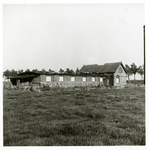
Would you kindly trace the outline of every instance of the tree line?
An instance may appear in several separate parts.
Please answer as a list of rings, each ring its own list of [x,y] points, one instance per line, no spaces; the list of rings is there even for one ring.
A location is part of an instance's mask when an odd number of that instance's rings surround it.
[[[132,63],[130,66],[126,64],[125,66],[126,72],[127,70],[128,80],[130,80],[129,76],[130,78],[130,74],[131,76],[133,73],[134,77],[134,81],[135,79],[136,72],[137,74],[138,72],[141,76],[141,78],[144,74],[144,65],[140,65],[138,68],[136,64],[135,66],[135,63]],[[9,70],[7,68],[7,70],[3,72],[3,78],[4,76],[8,78],[11,76],[16,76],[18,74],[25,72],[28,72],[32,70],[29,69],[26,69],[24,72],[23,69],[21,70],[17,70],[19,71],[13,70],[15,69]],[[79,69],[77,68],[75,72],[73,69],[66,68],[68,69],[64,70],[61,68],[60,67],[59,73],[73,74],[77,74],[79,73]],[[48,72],[44,69],[42,69],[41,72]],[[36,71],[35,72],[40,70],[36,69],[33,69],[32,71]],[[47,71],[51,72],[52,70],[50,69]]]
[[[7,70],[3,72],[3,77],[7,77],[8,78],[12,76],[16,76],[18,74],[26,72],[32,72],[30,71],[37,72],[41,70],[36,69],[30,70],[31,69],[26,69],[24,72],[22,68],[22,70],[18,69],[20,70],[13,70],[15,69],[9,70],[7,68]],[[75,72],[73,69],[66,68],[68,69],[64,70],[61,68],[60,67],[59,73],[74,74],[78,74],[79,73],[79,69],[77,68]],[[46,72],[54,72],[50,69],[48,70],[42,69],[41,72],[45,73]]]
[[[141,78],[144,74],[144,65],[140,65],[138,68],[136,64],[135,66],[135,63],[132,63],[130,66],[126,64],[125,66],[126,72],[127,70],[128,80],[130,80],[130,75],[134,75],[134,79],[135,81],[135,77],[136,73],[139,73],[141,76]]]

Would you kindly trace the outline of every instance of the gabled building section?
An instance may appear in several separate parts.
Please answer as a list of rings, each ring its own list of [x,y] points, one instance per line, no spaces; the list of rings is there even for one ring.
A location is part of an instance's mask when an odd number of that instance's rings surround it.
[[[122,63],[123,62],[118,62],[114,63],[106,63],[103,65],[99,65],[95,64],[91,65],[84,65],[80,70],[80,72],[93,73],[114,73],[119,66],[121,65],[125,72],[127,73],[125,68]]]
[[[127,72],[125,68],[122,63],[123,62],[116,62],[114,63],[105,63],[104,65],[100,65],[94,64],[96,65],[84,65],[80,70],[80,72],[88,73],[93,74],[98,74],[100,76],[106,77],[106,79],[104,79],[104,84],[108,86],[119,86],[124,85],[128,82],[126,81],[127,73]]]

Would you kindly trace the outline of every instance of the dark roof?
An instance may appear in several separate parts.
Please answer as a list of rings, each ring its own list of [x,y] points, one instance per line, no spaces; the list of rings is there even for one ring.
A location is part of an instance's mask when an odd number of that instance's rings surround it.
[[[17,76],[12,76],[8,78],[13,79],[17,79],[28,78],[37,76],[42,75],[50,75],[55,73],[51,71],[52,72],[48,71],[50,72],[35,71],[27,71],[22,73],[15,75]]]
[[[99,66],[100,65],[95,64],[93,65],[84,65],[81,69],[80,71],[85,72],[83,71],[88,72],[98,72],[99,68],[98,70]]]
[[[44,75],[56,73],[53,71],[48,71],[44,72],[40,71],[28,71],[24,72],[17,75]]]
[[[94,72],[99,73],[114,73],[120,64],[121,65],[122,65],[123,68],[126,73],[127,73],[125,68],[122,63],[123,62],[117,62],[113,63],[106,63],[103,65],[96,65],[98,64],[94,65],[84,65],[80,70],[81,72],[96,73]]]
[[[34,74],[40,75],[42,73],[39,71],[28,71],[24,72],[17,75],[36,75]]]
[[[100,71],[102,73],[109,73],[113,72],[114,73],[119,66],[120,64],[121,66],[121,62],[117,62],[115,63],[105,63]]]
[[[18,75],[9,77],[11,79],[17,79],[28,78],[36,76],[34,75]]]

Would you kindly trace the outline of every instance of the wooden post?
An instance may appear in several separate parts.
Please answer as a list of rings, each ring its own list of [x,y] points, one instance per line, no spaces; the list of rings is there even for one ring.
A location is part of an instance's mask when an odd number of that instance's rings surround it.
[[[17,87],[21,86],[20,85],[20,79],[17,79]]]
[[[144,30],[144,85],[145,83],[145,25],[143,26]]]

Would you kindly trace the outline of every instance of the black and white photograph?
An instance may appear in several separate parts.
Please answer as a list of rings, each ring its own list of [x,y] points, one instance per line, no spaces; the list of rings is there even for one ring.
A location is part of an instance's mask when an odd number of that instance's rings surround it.
[[[2,143],[4,148],[8,147],[45,146],[97,146],[101,147],[118,146],[140,146],[145,149],[146,143],[146,104],[145,100],[146,78],[146,42],[145,2],[137,3],[68,3],[2,3],[2,58],[2,99],[3,139]]]

